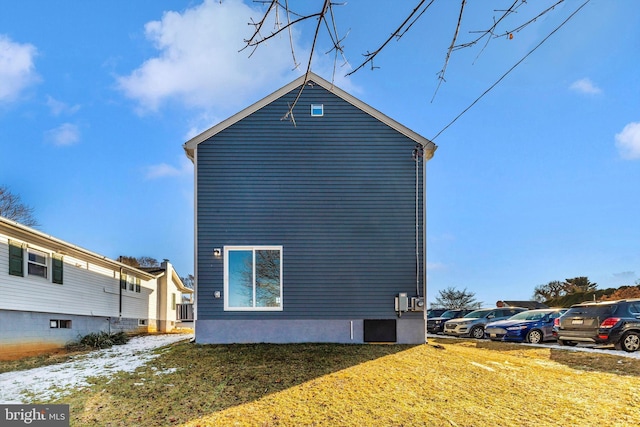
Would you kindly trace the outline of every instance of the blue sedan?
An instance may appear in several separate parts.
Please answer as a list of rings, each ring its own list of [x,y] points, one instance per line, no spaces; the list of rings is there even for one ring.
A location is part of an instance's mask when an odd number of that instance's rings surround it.
[[[552,332],[554,320],[563,314],[569,309],[563,308],[556,309],[539,309],[526,311],[516,314],[508,319],[489,323],[485,327],[485,334],[489,339],[497,341],[507,341],[535,343],[540,343],[547,340],[551,340],[555,339]]]

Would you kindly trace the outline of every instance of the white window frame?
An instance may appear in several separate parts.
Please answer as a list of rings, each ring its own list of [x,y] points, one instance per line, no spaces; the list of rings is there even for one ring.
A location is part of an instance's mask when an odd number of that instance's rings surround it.
[[[51,319],[50,322],[50,328],[53,329],[72,329],[72,322],[71,320],[63,319]]]
[[[324,108],[323,104],[311,104],[311,116],[314,117],[323,117],[324,115]]]
[[[49,262],[50,256],[46,252],[36,249],[28,247],[27,249],[26,264],[27,262],[26,269],[27,275],[30,276],[40,277],[44,279],[49,279]],[[29,273],[29,265],[31,264],[36,266],[40,266],[44,268],[44,276],[39,274]],[[31,254],[38,256],[44,257],[44,263],[37,262],[30,259]]]
[[[141,293],[141,279],[131,274],[122,273],[125,277],[125,287],[121,290],[131,293]]]
[[[283,246],[224,246],[224,311],[283,311],[283,265]],[[278,250],[280,254],[280,262],[279,281],[280,285],[279,306],[275,307],[259,307],[255,306],[255,283],[254,283],[253,290],[254,295],[253,300],[254,307],[235,307],[229,305],[229,251],[253,251],[253,256],[254,282],[255,282],[255,252],[258,250]]]

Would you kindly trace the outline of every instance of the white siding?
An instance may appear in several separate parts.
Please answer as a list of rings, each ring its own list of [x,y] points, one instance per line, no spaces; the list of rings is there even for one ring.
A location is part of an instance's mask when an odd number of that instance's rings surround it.
[[[22,311],[62,313],[81,315],[117,317],[120,309],[119,269],[111,269],[91,263],[90,260],[64,255],[63,260],[63,285],[55,284],[51,282],[51,259],[52,251],[46,248],[28,244],[48,254],[49,272],[47,278],[32,276],[25,273],[25,277],[9,275],[9,238],[0,234],[0,309]],[[123,290],[122,305],[122,317],[148,319],[157,319],[157,311],[155,299],[157,297],[157,287],[155,278],[150,280],[141,280],[141,293]]]

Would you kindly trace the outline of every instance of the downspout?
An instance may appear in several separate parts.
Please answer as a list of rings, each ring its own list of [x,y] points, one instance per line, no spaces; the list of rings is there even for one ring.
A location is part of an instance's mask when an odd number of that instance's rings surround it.
[[[119,319],[123,318],[122,317],[122,299],[123,295],[122,294],[122,280],[123,270],[121,266],[120,269],[120,273],[118,286],[119,290]]]
[[[420,156],[418,151],[415,156],[415,221],[415,225],[416,229],[415,231],[416,255],[416,293],[419,298],[420,296],[420,269],[419,246],[419,168]]]
[[[427,333],[427,321],[428,317],[427,312],[427,203],[426,199],[427,193],[427,163],[433,156],[437,147],[432,142],[432,148],[425,150],[423,157],[423,233],[423,292],[425,304],[423,313],[424,323],[424,334],[425,344],[428,344]]]
[[[193,308],[193,316],[194,340],[196,339],[198,311],[198,284],[199,280],[198,267],[198,161],[197,163],[198,152],[197,145],[194,150],[192,160],[194,167],[194,249],[193,247],[194,255],[194,277],[192,310]]]
[[[422,198],[423,202],[423,255],[423,264],[422,271],[424,306],[423,314],[424,324],[424,339],[426,345],[428,343],[427,332],[427,323],[428,319],[427,304],[427,205],[426,201],[427,173],[427,156],[433,156],[433,152],[427,152],[423,157],[423,186],[422,190],[423,196]]]

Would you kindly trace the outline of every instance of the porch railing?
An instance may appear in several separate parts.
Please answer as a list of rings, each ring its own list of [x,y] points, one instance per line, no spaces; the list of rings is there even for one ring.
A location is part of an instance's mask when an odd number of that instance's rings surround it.
[[[190,321],[194,320],[193,307],[193,303],[187,304],[176,304],[176,321]]]

